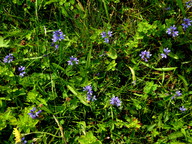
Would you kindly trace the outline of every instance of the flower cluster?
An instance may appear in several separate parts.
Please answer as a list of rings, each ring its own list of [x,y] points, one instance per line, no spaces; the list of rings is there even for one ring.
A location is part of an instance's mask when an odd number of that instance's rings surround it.
[[[18,69],[19,73],[20,72],[19,76],[23,77],[26,72],[25,71],[24,72],[25,68],[24,66],[20,66]]]
[[[192,6],[192,0],[190,1],[189,1],[185,3],[187,8],[191,8]]]
[[[36,119],[42,111],[43,110],[40,110],[36,112],[35,113],[36,109],[34,106],[32,110],[29,111],[31,112],[27,114],[31,117],[31,118]]]
[[[121,106],[121,102],[119,98],[114,96],[112,99],[111,97],[110,104],[117,106]]]
[[[9,62],[13,61],[13,57],[14,59],[13,54],[8,54],[10,55],[5,56],[4,61],[3,59],[4,63],[11,63]]]
[[[112,37],[112,31],[108,31],[106,34],[106,32],[102,32],[101,35],[102,38],[104,38],[104,42],[107,43],[109,43],[109,37]]]
[[[139,55],[141,58],[142,59],[146,62],[148,62],[148,60],[152,54],[149,53],[151,52],[144,50],[146,51],[142,51],[140,55]]]
[[[60,40],[64,39],[65,36],[61,30],[56,30],[58,31],[54,31],[53,34],[53,39],[52,37],[53,44],[52,42],[51,46],[55,46],[55,49],[58,49],[59,45],[54,44],[58,41],[62,41]]]
[[[26,141],[24,136],[21,140],[22,144],[26,144],[27,143],[27,139]]]
[[[65,34],[64,36],[63,32],[60,31],[62,30],[56,30],[58,31],[54,31],[53,34],[53,39],[52,39],[54,43],[58,41],[59,40],[60,42],[63,38],[64,39]]]
[[[93,97],[93,93],[91,85],[89,85],[84,87],[83,86],[83,91],[86,91],[87,93],[87,101],[95,101],[96,100],[96,96],[94,95]]]
[[[78,64],[79,60],[76,58],[72,56],[71,56],[69,61],[67,61],[68,63],[68,65],[73,65],[75,61],[75,64]]]
[[[166,47],[163,51],[165,52],[161,54],[162,59],[163,58],[167,58],[167,55],[171,52],[169,51],[172,51],[167,48]]]
[[[178,108],[183,112],[186,111],[186,107],[185,109],[183,105],[182,107]]]
[[[176,29],[175,25],[171,26],[171,27],[167,29],[166,33],[169,35],[173,36],[174,37],[178,36],[178,33],[180,32],[176,31],[177,27]]]
[[[184,30],[186,30],[190,25],[191,27],[191,23],[192,21],[189,19],[185,18],[183,21],[185,22],[180,25],[182,25]]]
[[[176,91],[175,95],[171,97],[173,98],[170,99],[175,99],[177,97],[181,96],[183,94],[179,91]]]

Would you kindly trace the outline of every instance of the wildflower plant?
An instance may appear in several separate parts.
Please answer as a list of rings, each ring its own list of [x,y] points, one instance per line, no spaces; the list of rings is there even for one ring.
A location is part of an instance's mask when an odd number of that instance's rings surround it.
[[[191,0],[187,2],[185,2],[187,8],[191,8],[192,6],[192,0]]]
[[[72,65],[80,63],[78,62],[80,61],[76,58],[72,56],[71,56],[69,61],[67,61],[68,63],[68,65]]]
[[[83,91],[86,91],[87,93],[87,101],[91,102],[89,101],[95,101],[96,100],[96,96],[94,95],[93,94],[92,88],[91,85],[90,85],[83,87]]]
[[[177,31],[177,27],[175,25],[171,26],[169,29],[168,27],[166,32],[167,34],[173,36],[171,37],[175,37],[179,35],[179,31]]]
[[[111,104],[118,107],[121,106],[121,102],[119,98],[114,96],[114,97],[111,98],[110,103]]]
[[[167,58],[168,54],[172,51],[167,48],[166,47],[163,51],[165,52],[161,54],[162,59],[163,58]]]
[[[179,0],[173,1],[122,1],[116,0],[86,1],[77,1],[73,0],[63,1],[50,0],[46,1],[30,0],[26,1],[2,0],[0,7],[1,18],[0,45],[0,80],[0,143],[4,144],[19,143],[53,143],[57,144],[78,143],[82,144],[95,143],[101,144],[130,143],[138,144],[143,143],[191,143],[191,121],[190,117],[191,107],[191,92],[192,74],[191,63],[192,57],[191,53],[192,49],[191,44],[192,37],[191,30],[191,1],[183,1]]]
[[[182,25],[184,30],[186,30],[190,25],[191,27],[191,24],[192,20],[186,18],[184,19],[183,20],[184,23],[180,24]]]
[[[109,37],[112,37],[112,31],[107,31],[109,32],[102,32],[101,35],[102,39],[103,38],[105,43],[109,43]]]
[[[5,57],[3,60],[4,63],[8,63],[12,62],[14,58],[13,55],[14,54],[9,54],[6,56]]]
[[[144,52],[143,50],[139,56],[141,57],[142,61],[143,60],[146,62],[148,62],[148,60],[152,55],[150,52],[145,50]]]
[[[33,119],[35,119],[39,117],[39,115],[42,111],[43,110],[36,111],[36,107],[34,107],[29,111],[31,112],[27,114]]]

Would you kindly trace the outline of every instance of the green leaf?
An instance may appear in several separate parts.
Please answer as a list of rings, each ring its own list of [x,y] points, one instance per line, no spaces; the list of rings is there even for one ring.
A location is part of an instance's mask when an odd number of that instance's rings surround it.
[[[180,137],[183,137],[183,134],[180,132],[176,132],[172,133],[169,135],[168,136],[169,139],[176,139]]]
[[[136,78],[134,69],[128,66],[127,66],[130,70],[132,74],[132,78],[133,82],[136,81]]]
[[[186,14],[184,9],[182,0],[176,0],[177,3],[182,12],[183,16],[184,18]]]
[[[114,71],[115,69],[115,67],[117,64],[115,61],[114,59],[112,62],[111,61],[107,67],[107,71],[111,70]]]
[[[69,85],[67,85],[67,87],[73,94],[77,96],[77,93],[74,89],[74,88]]]
[[[52,63],[53,67],[57,69],[59,69],[63,71],[64,71],[66,70],[57,64],[56,63]]]
[[[1,35],[0,38],[0,47],[9,47],[8,43],[9,43],[10,40],[5,41],[3,37]]]
[[[82,144],[101,144],[101,142],[97,140],[97,139],[93,134],[91,131],[89,132],[87,132],[86,135],[83,135],[79,138],[78,139],[79,143]]]
[[[115,49],[111,48],[107,53],[108,56],[112,59],[117,59],[117,54]]]
[[[89,105],[86,100],[85,97],[84,97],[77,92],[76,92],[72,86],[68,85],[67,84],[67,88],[79,99],[81,103],[87,106],[89,106]]]
[[[161,71],[171,71],[177,69],[177,67],[170,67],[168,68],[154,68],[154,70]]]
[[[88,54],[86,64],[86,68],[89,68],[90,67],[91,57],[91,53],[92,49],[90,49]]]

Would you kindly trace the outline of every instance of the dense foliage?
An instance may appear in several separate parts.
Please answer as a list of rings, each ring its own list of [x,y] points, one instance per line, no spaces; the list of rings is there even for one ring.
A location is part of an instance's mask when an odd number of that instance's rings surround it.
[[[192,115],[191,111],[192,91],[192,11],[192,1],[180,0],[58,0],[1,0],[0,11],[1,24],[0,29],[0,108],[0,138],[2,144],[22,143],[35,144],[77,144],[100,144],[104,143],[113,144],[187,144],[192,143]]]

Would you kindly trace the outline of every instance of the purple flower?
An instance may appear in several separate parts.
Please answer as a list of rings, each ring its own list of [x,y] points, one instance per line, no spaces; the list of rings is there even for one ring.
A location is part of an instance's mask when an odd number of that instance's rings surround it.
[[[13,61],[13,57],[14,59],[13,54],[8,54],[10,55],[5,56],[4,61],[3,59],[4,63],[11,63],[9,62]]]
[[[174,92],[177,93],[173,96],[172,97],[171,99],[175,99],[177,97],[181,96],[183,94],[179,91]]]
[[[143,59],[146,63],[152,54],[149,53],[151,52],[144,50],[146,51],[142,51],[140,55],[138,55],[142,58],[140,59]]]
[[[78,65],[79,60],[76,58],[72,56],[71,56],[69,61],[67,61],[68,63],[68,65],[73,65],[74,61],[76,65],[77,63]]]
[[[106,32],[102,32],[101,34],[102,38],[108,37],[107,36]]]
[[[176,91],[175,97],[176,96],[181,96],[183,94],[179,91]]]
[[[185,109],[183,105],[182,107],[178,108],[183,112],[186,111],[186,107]]]
[[[167,55],[163,53],[161,55],[162,58],[167,58]]]
[[[59,45],[55,45],[55,49],[56,51],[59,47]]]
[[[167,48],[166,48],[163,50],[166,54],[167,55],[172,51]]]
[[[43,110],[40,110],[36,112],[35,113],[36,109],[35,106],[31,111],[30,109],[30,113],[27,114],[33,119],[37,118],[42,111]]]
[[[83,86],[83,91],[87,91],[91,96],[93,92],[92,89],[91,85],[89,85],[84,87]]]
[[[172,10],[170,9],[172,8],[169,7],[165,8],[165,10]]]
[[[22,77],[26,74],[26,72],[22,72],[18,75]]]
[[[190,1],[189,1],[185,3],[187,8],[188,8],[192,7],[192,0]]]
[[[109,38],[104,38],[104,42],[107,43],[109,43]]]
[[[25,67],[24,66],[20,66],[18,69],[19,73],[20,72],[25,70]]]
[[[120,106],[121,104],[121,102],[118,97],[113,97],[112,99],[111,97],[110,104],[117,106]]]
[[[26,141],[24,136],[21,140],[22,142],[22,144],[26,144],[27,143],[27,139]]]
[[[111,37],[112,37],[112,31],[108,31],[108,36]]]
[[[107,43],[109,43],[109,37],[112,37],[112,31],[108,31],[106,34],[106,32],[102,32],[101,35],[103,39],[104,37],[104,42]]]
[[[167,29],[166,33],[173,36],[174,37],[178,36],[178,33],[180,32],[176,31],[177,27],[176,29],[175,25],[174,25],[172,26],[171,27]]]
[[[161,56],[163,58],[167,58],[167,55],[171,52],[169,51],[172,51],[167,48],[166,48],[163,50],[165,53],[166,54],[162,53]]]
[[[89,94],[87,94],[87,101],[93,101],[97,100],[95,95],[93,96]]]
[[[94,95],[93,97],[93,93],[91,85],[90,85],[83,87],[83,91],[87,91],[87,101],[95,101],[96,100],[96,96]]]
[[[53,38],[52,39],[54,43],[58,41],[59,40],[65,39],[64,38],[65,34],[64,36],[63,32],[60,31],[62,30],[57,30],[59,31],[54,31],[53,34]]]
[[[33,107],[32,110],[29,111],[32,112],[36,111],[36,107]]]
[[[182,25],[184,30],[187,30],[185,29],[189,27],[190,25],[191,27],[191,23],[192,21],[190,19],[186,19],[186,17],[183,21],[185,22],[180,25]]]

